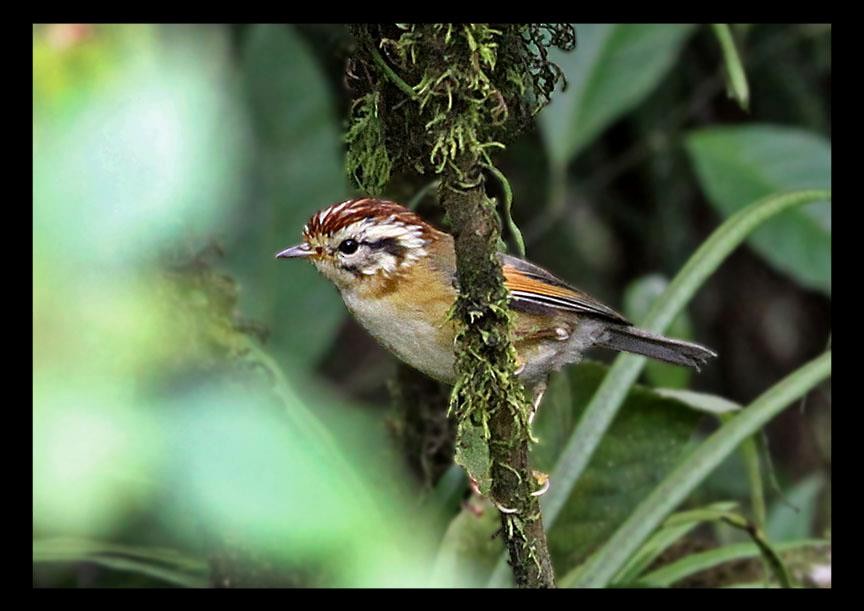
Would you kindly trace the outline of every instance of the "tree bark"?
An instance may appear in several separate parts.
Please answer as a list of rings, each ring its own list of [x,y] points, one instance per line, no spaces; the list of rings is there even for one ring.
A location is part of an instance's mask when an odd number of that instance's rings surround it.
[[[523,387],[515,376],[516,361],[509,334],[510,322],[506,291],[497,252],[500,228],[494,205],[486,195],[479,164],[474,160],[462,158],[460,165],[462,181],[454,171],[447,174],[442,182],[440,198],[448,214],[454,233],[460,291],[454,314],[467,326],[457,340],[457,373],[466,386],[467,397],[456,396],[458,401],[479,401],[485,404],[478,407],[486,410],[492,498],[500,510],[502,536],[506,545],[516,584],[520,587],[555,587],[554,575],[543,526],[538,498],[531,494],[537,487],[528,460],[530,437],[527,419],[528,407]],[[471,417],[472,410],[464,410],[457,404],[455,410],[458,418]],[[497,379],[481,381],[477,377],[488,376],[491,367]]]

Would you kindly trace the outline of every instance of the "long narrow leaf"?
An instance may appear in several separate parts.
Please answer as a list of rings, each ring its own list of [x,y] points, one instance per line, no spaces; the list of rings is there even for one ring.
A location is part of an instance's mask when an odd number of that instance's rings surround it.
[[[761,395],[758,399],[721,427],[693,452],[646,498],[602,548],[583,565],[560,580],[561,585],[601,587],[607,584],[633,553],[663,519],[668,514],[691,493],[693,489],[743,441],[785,408],[831,374],[831,355],[829,351],[806,364]]]
[[[712,24],[712,29],[720,44],[724,60],[727,83],[727,89],[728,95],[736,100],[743,110],[749,110],[749,88],[745,72],[730,29],[728,24]]]
[[[754,435],[746,440],[741,447],[741,452],[747,469],[753,517],[756,526],[764,531],[766,523],[766,509],[760,461],[758,451],[758,437]]]
[[[673,544],[705,521],[710,520],[717,511],[732,511],[737,504],[733,502],[722,502],[713,504],[703,508],[679,512],[669,517],[661,528],[650,537],[646,542],[630,559],[627,563],[615,576],[612,583],[625,584],[637,581],[638,576],[644,572],[656,558]]]
[[[730,217],[700,246],[654,304],[641,326],[656,333],[662,333],[707,279],[733,251],[758,227],[771,218],[790,209],[816,201],[830,200],[830,191],[818,190],[807,190],[769,196],[759,200]],[[552,486],[542,500],[545,527],[547,531],[555,521],[596,448],[645,364],[647,358],[628,354],[621,354],[594,395],[579,424],[565,447],[551,476]],[[500,586],[506,583],[508,569],[503,553],[488,585]]]
[[[613,580],[614,583],[645,582],[645,578],[638,577],[641,573],[659,554],[653,552],[651,544],[656,541],[673,543],[671,536],[689,525],[691,529],[701,522],[720,521],[742,530],[749,535],[762,553],[766,571],[771,571],[782,587],[794,587],[786,567],[775,546],[770,543],[762,530],[726,504],[719,503],[705,508],[681,512],[672,516],[664,522],[664,526],[647,541]],[[642,568],[637,570],[633,565],[635,560],[646,556],[646,550],[654,554],[648,561],[641,563]],[[633,567],[628,571],[628,567]]]
[[[759,529],[765,529],[765,508],[763,487],[757,443],[759,439],[755,436],[742,443],[741,453],[747,469],[754,522]],[[690,405],[696,409],[716,414],[723,423],[733,414],[729,413],[740,411],[740,405],[725,398],[710,394],[678,389],[658,389],[654,390],[662,396],[672,397]]]
[[[757,557],[761,553],[756,543],[748,542],[733,544],[703,552],[691,554],[677,561],[662,567],[651,573],[640,578],[639,583],[646,586],[661,587],[669,586],[685,578],[700,572],[730,561]],[[824,540],[805,540],[778,543],[775,547],[776,551],[782,552],[803,547],[813,547],[827,544]]]
[[[133,572],[184,587],[207,587],[207,563],[201,559],[187,556],[179,551],[163,548],[124,545],[80,539],[62,538],[55,538],[33,541],[33,559],[34,563],[55,562],[88,562],[111,569]]]
[[[737,246],[741,244],[752,231],[772,217],[794,207],[830,198],[830,192],[811,190],[771,196],[760,200],[731,217],[710,236],[689,260],[654,305],[641,326],[656,333],[662,333],[705,281]],[[583,417],[564,450],[552,475],[553,486],[544,498],[544,521],[548,529],[555,520],[617,411],[645,364],[646,358],[622,353],[617,359],[587,408]]]

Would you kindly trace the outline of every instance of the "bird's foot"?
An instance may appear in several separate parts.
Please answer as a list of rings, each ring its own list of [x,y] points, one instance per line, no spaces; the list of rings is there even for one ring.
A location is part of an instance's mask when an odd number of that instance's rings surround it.
[[[548,474],[541,472],[537,470],[532,470],[532,475],[534,479],[538,484],[541,487],[530,494],[533,496],[541,496],[547,492],[551,484],[550,478]]]

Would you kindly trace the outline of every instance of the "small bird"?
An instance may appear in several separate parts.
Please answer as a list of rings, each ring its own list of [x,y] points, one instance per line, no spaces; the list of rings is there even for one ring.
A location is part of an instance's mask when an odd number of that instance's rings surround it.
[[[303,230],[303,243],[276,253],[276,259],[308,258],[322,274],[336,285],[349,311],[372,336],[405,363],[435,379],[452,385],[455,381],[454,352],[455,324],[447,315],[457,296],[458,284],[454,237],[437,229],[400,204],[373,198],[360,198],[334,204],[314,214]],[[511,255],[499,254],[505,286],[510,292],[509,308],[516,314],[511,338],[517,353],[517,375],[531,393],[535,412],[545,391],[548,374],[579,360],[584,352],[594,346],[636,353],[666,362],[697,368],[716,355],[712,350],[691,342],[668,338],[635,327],[620,314],[585,293],[574,288],[541,267]]]

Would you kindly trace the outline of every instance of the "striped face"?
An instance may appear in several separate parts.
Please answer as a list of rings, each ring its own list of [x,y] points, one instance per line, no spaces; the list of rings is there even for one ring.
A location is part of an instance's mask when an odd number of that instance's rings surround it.
[[[313,216],[304,228],[303,238],[310,251],[310,259],[322,273],[343,289],[355,286],[359,280],[375,278],[387,278],[407,268],[413,263],[428,254],[427,245],[436,238],[437,231],[408,209],[389,201],[365,198],[351,200],[333,205],[320,211]]]

